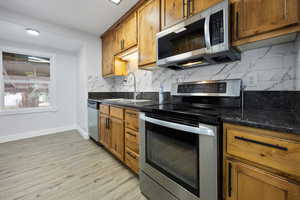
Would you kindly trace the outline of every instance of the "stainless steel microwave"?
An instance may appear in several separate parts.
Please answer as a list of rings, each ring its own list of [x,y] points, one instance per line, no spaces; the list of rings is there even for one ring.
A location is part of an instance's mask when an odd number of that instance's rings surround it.
[[[216,5],[173,26],[157,34],[157,65],[161,67],[166,67],[177,70],[207,65],[213,64],[217,64],[239,60],[240,60],[240,53],[235,49],[231,47],[229,36],[230,38],[229,9],[229,5],[228,0],[224,0]]]

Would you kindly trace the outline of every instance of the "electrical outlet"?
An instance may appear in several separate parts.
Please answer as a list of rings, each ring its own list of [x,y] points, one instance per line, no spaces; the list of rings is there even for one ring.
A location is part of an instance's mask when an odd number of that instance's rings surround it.
[[[248,75],[247,76],[247,80],[246,82],[247,86],[252,87],[253,87],[257,86],[258,82],[258,73],[252,73]]]

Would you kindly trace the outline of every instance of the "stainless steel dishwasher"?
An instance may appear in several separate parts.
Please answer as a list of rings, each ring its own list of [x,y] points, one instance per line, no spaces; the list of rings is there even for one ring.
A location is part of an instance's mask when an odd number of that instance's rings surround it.
[[[93,140],[98,143],[99,141],[99,129],[98,125],[99,113],[99,103],[95,101],[89,100],[88,101],[88,127],[89,137]]]

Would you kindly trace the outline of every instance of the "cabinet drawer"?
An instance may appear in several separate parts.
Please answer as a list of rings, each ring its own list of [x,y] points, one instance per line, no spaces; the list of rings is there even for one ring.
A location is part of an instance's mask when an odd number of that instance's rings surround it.
[[[131,110],[126,110],[125,113],[125,125],[126,127],[136,131],[140,130],[139,129],[139,113],[137,111]]]
[[[122,108],[115,107],[111,106],[110,109],[110,116],[120,119],[122,119],[123,121],[124,117],[124,113]]]
[[[138,132],[134,131],[130,129],[126,128],[125,131],[125,143],[126,147],[127,147],[133,151],[137,153],[139,153],[139,136]]]
[[[101,104],[100,105],[100,113],[107,114],[105,115],[109,115],[109,105]]]
[[[226,135],[226,149],[227,153],[259,164],[276,169],[289,174],[299,176],[300,174],[300,144],[299,140],[293,140],[278,138],[271,134],[266,134],[272,132],[259,129],[239,126],[226,126],[225,124],[224,128]]]
[[[139,171],[139,155],[132,151],[128,148],[126,148],[125,157],[125,161],[126,165],[130,168],[135,172],[138,173]]]

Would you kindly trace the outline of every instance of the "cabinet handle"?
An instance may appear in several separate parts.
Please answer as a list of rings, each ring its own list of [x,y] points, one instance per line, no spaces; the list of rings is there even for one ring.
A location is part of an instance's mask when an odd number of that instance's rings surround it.
[[[107,118],[108,122],[108,129],[110,129],[110,118]]]
[[[193,15],[193,12],[191,8],[192,2],[192,0],[188,0],[187,5],[187,15],[189,16]]]
[[[239,39],[239,12],[236,12],[236,39]]]
[[[128,134],[134,137],[136,137],[136,135],[129,132],[125,132]]]
[[[287,0],[285,0],[284,3],[284,10],[285,20],[287,17]]]
[[[228,196],[231,197],[232,193],[232,165],[230,162],[228,165]]]
[[[105,120],[105,128],[108,129],[107,117]]]
[[[288,148],[277,145],[267,143],[254,140],[238,136],[235,136],[235,139],[244,141],[256,144],[265,146],[277,149],[284,151],[288,151]]]
[[[125,113],[131,116],[138,116],[136,115],[138,114],[134,113],[127,112]]]
[[[127,151],[127,153],[128,155],[136,160],[138,158],[136,156],[131,153]]]
[[[184,2],[187,0],[182,0],[183,6],[183,18],[185,18],[186,17],[185,12],[186,3]]]
[[[124,40],[122,40],[121,43],[121,48],[123,51],[124,47]]]

